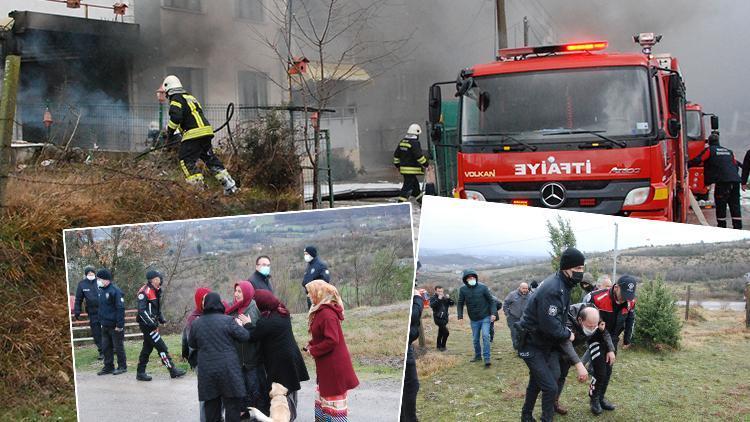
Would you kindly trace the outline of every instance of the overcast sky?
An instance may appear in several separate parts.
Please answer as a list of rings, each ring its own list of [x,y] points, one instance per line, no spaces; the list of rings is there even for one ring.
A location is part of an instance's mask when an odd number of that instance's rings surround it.
[[[650,221],[641,219],[553,210],[531,207],[519,207],[510,205],[425,196],[420,221],[419,247],[444,253],[487,255],[546,255],[549,250],[548,235],[545,224],[548,219],[554,221],[558,214],[569,220],[575,232],[579,249],[588,252],[599,252],[613,249],[614,244],[615,222],[619,225],[618,249],[650,245],[683,244],[721,242],[750,238],[750,232],[693,225]]]

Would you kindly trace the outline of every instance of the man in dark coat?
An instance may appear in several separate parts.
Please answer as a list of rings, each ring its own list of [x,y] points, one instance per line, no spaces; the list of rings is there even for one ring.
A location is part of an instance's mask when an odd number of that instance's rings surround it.
[[[249,280],[255,290],[267,290],[273,293],[273,288],[271,284],[271,264],[270,257],[263,255],[256,258],[255,272],[251,276]]]
[[[529,296],[529,287],[527,283],[524,282],[520,283],[518,288],[510,292],[506,297],[503,303],[503,310],[506,317],[506,321],[511,333],[513,349],[518,351],[517,336],[515,323],[519,321],[521,317]]]
[[[98,287],[96,281],[96,269],[92,266],[86,266],[84,269],[84,278],[78,284],[75,296],[74,311],[74,319],[78,320],[83,309],[82,302],[85,302],[85,311],[88,316],[91,333],[99,353],[98,360],[103,360],[104,356],[102,350],[101,327],[98,315]]]
[[[313,280],[320,279],[330,283],[330,272],[326,263],[319,258],[317,248],[314,246],[307,246],[304,250],[304,259],[307,264],[306,270],[303,276],[302,286],[305,288],[305,294],[307,294],[306,285]],[[308,310],[312,304],[308,296],[307,300]]]
[[[446,351],[446,345],[449,332],[447,325],[449,321],[449,307],[455,304],[447,293],[446,295],[442,286],[435,286],[435,293],[430,300],[430,306],[433,311],[433,318],[435,323],[438,327],[437,342],[437,350],[442,351]]]
[[[98,289],[99,317],[102,328],[102,346],[104,357],[104,367],[96,375],[112,374],[117,375],[127,371],[127,364],[124,346],[124,329],[125,323],[124,316],[125,306],[122,291],[112,283],[112,275],[108,269],[102,268],[96,272]],[[114,368],[114,354],[117,354],[117,369]]]
[[[418,392],[420,387],[412,343],[419,337],[421,321],[421,317],[424,305],[423,298],[417,290],[413,290],[407,353],[405,364],[405,373],[403,385],[400,422],[415,422],[418,420],[416,414],[416,401]]]
[[[542,392],[542,422],[553,421],[554,405],[558,392],[558,381],[560,373],[559,358],[559,345],[567,339],[574,342],[575,336],[566,325],[568,308],[570,304],[570,292],[573,287],[583,281],[585,256],[575,248],[568,248],[562,254],[560,260],[560,270],[543,281],[529,299],[521,319],[517,325],[519,334],[518,345],[518,354],[529,368],[529,378],[522,410],[522,422],[534,421],[532,414],[538,395]]]
[[[459,296],[457,306],[457,320],[463,320],[463,309],[465,303],[471,326],[474,349],[474,357],[470,362],[476,362],[481,361],[484,357],[485,367],[491,366],[490,357],[490,323],[495,320],[496,304],[487,286],[479,282],[477,273],[474,270],[468,269],[463,271],[463,275],[462,279],[464,284],[459,290]],[[480,348],[480,335],[481,333],[482,345]]]
[[[689,167],[704,165],[704,185],[716,184],[714,192],[717,224],[718,227],[727,227],[726,215],[728,204],[732,221],[732,227],[736,229],[742,229],[742,224],[740,198],[740,184],[742,180],[739,174],[739,166],[732,151],[720,145],[718,132],[714,131],[708,138],[709,146],[703,150],[700,154],[688,162]]]
[[[235,422],[240,420],[240,414],[243,409],[243,400],[246,394],[245,383],[243,378],[239,359],[234,346],[234,341],[247,341],[250,333],[234,321],[233,317],[224,314],[225,308],[218,293],[212,292],[205,296],[203,304],[203,314],[192,323],[189,336],[189,347],[198,351],[198,392],[199,400],[205,402],[206,421],[220,421],[222,404],[225,410],[225,422]]]

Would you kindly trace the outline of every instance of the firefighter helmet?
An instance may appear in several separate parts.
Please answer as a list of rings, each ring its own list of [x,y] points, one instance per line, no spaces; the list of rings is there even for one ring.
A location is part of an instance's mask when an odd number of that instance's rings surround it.
[[[170,91],[178,88],[182,89],[183,87],[178,77],[174,75],[167,75],[163,82],[163,87],[165,91],[168,95],[172,93]]]
[[[410,125],[407,131],[407,134],[414,135],[420,135],[422,131],[421,128],[422,127],[418,124],[415,123]]]

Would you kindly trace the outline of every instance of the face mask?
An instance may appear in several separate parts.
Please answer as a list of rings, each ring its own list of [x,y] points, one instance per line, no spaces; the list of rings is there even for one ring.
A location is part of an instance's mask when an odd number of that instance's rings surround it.
[[[263,276],[267,276],[270,274],[271,270],[270,266],[261,266],[259,270],[258,270]]]
[[[86,277],[89,281],[93,281],[96,277],[93,275],[87,275]]]
[[[477,285],[476,284],[476,279],[470,278],[468,279],[467,280],[468,285],[473,286]]]
[[[97,279],[97,285],[99,288],[103,288],[104,286],[104,284],[102,280],[101,279]]]
[[[305,262],[309,263],[310,262],[314,259],[313,258],[311,255],[305,254],[304,257]]]
[[[585,272],[579,271],[572,271],[570,278],[575,282],[577,283],[581,283],[583,281],[584,273]]]
[[[596,328],[592,329],[588,329],[587,327],[583,326],[582,327],[583,331],[586,336],[590,336],[594,334],[596,330]]]

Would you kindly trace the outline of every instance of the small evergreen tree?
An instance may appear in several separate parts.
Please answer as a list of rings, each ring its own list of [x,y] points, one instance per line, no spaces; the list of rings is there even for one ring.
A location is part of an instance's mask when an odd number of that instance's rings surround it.
[[[559,264],[561,255],[567,248],[576,246],[576,239],[570,221],[559,215],[557,215],[556,224],[547,219],[546,226],[548,231],[550,244],[552,248],[550,253],[551,259],[551,264],[553,271],[557,271],[559,268]]]
[[[680,332],[682,325],[677,312],[676,298],[666,286],[661,278],[657,278],[639,284],[636,309],[637,315],[637,323],[635,324],[634,343],[656,351],[666,346],[673,348],[679,348],[681,337]]]

